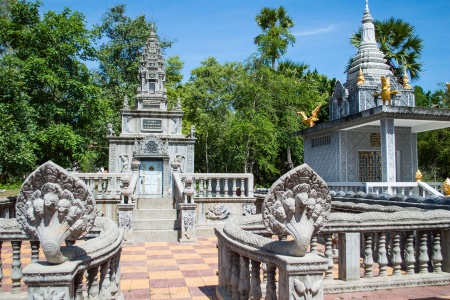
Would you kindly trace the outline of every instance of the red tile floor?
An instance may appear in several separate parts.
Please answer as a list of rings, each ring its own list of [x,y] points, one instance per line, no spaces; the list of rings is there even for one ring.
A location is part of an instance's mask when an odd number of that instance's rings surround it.
[[[215,290],[218,280],[216,273],[217,269],[217,260],[216,237],[205,239],[199,239],[197,244],[187,245],[163,242],[124,244],[121,260],[121,288],[125,299],[216,299]],[[340,294],[328,294],[324,296],[325,300],[369,299],[384,300],[427,300],[450,299],[450,285],[443,286],[421,287]],[[6,292],[11,291],[11,282],[10,275],[12,256],[11,245],[5,241],[2,250],[3,276],[1,291]],[[24,242],[21,250],[22,265],[26,266],[30,260],[30,250],[28,242]],[[27,290],[22,283],[22,290]],[[334,271],[335,278],[337,275],[335,269]],[[41,260],[44,258],[41,252]]]

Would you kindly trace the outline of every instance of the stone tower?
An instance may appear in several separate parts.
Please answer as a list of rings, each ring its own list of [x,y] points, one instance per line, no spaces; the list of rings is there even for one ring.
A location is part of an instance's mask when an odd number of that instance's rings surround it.
[[[136,97],[135,109],[131,109],[127,98],[125,95],[121,112],[122,126],[121,133],[117,137],[111,129],[108,134],[109,148],[109,172],[131,172],[131,160],[140,160],[139,197],[151,196],[168,196],[171,192],[171,177],[172,170],[169,163],[177,159],[181,164],[181,172],[194,172],[194,151],[195,137],[194,131],[187,137],[182,134],[182,122],[183,114],[179,98],[176,107],[172,110],[168,110],[166,89],[164,87],[166,73],[164,59],[158,38],[152,28],[141,57],[138,73],[139,84]]]

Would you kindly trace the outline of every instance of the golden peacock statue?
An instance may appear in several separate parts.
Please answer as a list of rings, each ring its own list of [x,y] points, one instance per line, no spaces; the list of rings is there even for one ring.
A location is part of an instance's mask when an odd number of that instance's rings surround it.
[[[297,112],[297,114],[302,116],[304,124],[310,127],[312,127],[316,124],[314,123],[319,120],[318,117],[317,117],[321,107],[321,105],[319,105],[313,110],[309,119],[303,111]]]

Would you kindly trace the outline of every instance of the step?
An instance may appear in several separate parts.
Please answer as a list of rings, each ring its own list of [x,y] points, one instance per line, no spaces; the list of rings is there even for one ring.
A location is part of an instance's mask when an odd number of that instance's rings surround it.
[[[179,231],[175,230],[133,230],[133,238],[134,242],[177,242],[178,240]]]
[[[137,199],[137,209],[171,209],[175,208],[173,203],[173,199],[169,198],[141,198]]]
[[[156,220],[152,219],[142,219],[138,220],[133,221],[133,229],[136,230],[179,230],[180,228],[180,220],[168,219],[160,219]]]
[[[173,220],[177,219],[177,211],[174,209],[138,209],[134,211],[134,220],[153,219],[153,220],[164,219],[173,219]]]

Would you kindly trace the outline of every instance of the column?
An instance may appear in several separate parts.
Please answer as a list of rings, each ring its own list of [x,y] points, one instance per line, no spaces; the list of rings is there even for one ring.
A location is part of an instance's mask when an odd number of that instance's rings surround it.
[[[181,216],[181,235],[179,241],[181,243],[197,243],[196,234],[196,212],[197,204],[193,203],[180,203],[179,205]]]
[[[384,119],[380,120],[381,142],[382,166],[382,182],[396,182],[395,144],[395,134],[394,119]]]
[[[340,233],[338,238],[339,242],[339,279],[346,281],[351,281],[360,280],[360,233]]]

